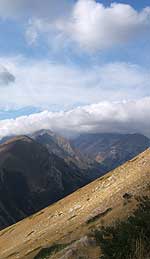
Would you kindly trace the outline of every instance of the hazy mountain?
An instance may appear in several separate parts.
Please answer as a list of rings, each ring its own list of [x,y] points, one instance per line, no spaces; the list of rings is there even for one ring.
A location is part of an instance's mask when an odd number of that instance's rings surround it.
[[[17,224],[0,232],[0,247],[4,247],[0,252],[0,258],[8,258],[12,259],[19,258],[42,259],[40,258],[56,259],[96,258],[94,259],[105,258],[119,259],[126,258],[150,258],[150,253],[149,249],[150,243],[149,237],[150,197],[150,150],[148,149],[143,153],[119,167],[110,173],[97,180],[60,201]]]
[[[62,159],[52,153],[50,154],[46,148],[29,137],[23,136],[11,139],[0,146],[0,228],[7,226],[47,206],[91,181],[90,175],[86,170],[82,171],[73,163],[69,165]]]
[[[37,141],[38,142],[45,145],[49,151],[50,153],[54,153],[58,156],[65,158],[67,155],[71,157],[76,157],[76,153],[75,152],[71,146],[68,140],[61,136],[49,130],[41,130],[32,134],[31,137]]]
[[[80,156],[75,149],[71,146],[69,141],[65,138],[49,130],[40,130],[31,135],[31,139],[32,138],[38,142],[46,146],[49,152],[54,154],[61,158],[65,159],[67,163],[74,161],[72,162],[76,162],[79,165],[84,167],[84,163],[79,156]]]
[[[104,172],[109,171],[120,165],[135,156],[147,149],[150,145],[150,139],[141,134],[129,134],[107,133],[83,134],[78,137],[74,139],[69,140],[49,130],[41,130],[36,132],[29,136],[37,142],[45,146],[48,150],[50,154],[54,154],[63,159],[68,164],[75,165],[82,169],[91,171],[91,178],[93,174],[93,179],[100,176]],[[1,140],[0,144],[3,143],[13,137],[6,137]]]
[[[148,148],[150,145],[150,140],[146,137],[144,135],[138,134],[127,134],[107,133],[105,134],[84,134],[80,136],[73,140],[72,141],[72,145],[82,153],[86,156],[92,159],[94,159],[98,162],[101,163],[106,166],[108,170],[111,170],[132,158]]]
[[[36,132],[30,136],[32,137],[35,141],[45,146],[48,150],[50,154],[54,154],[61,158],[65,160],[66,163],[72,167],[74,166],[74,165],[78,167],[82,170],[88,171],[91,180],[95,179],[105,173],[107,170],[104,166],[99,164],[96,160],[92,158],[88,158],[78,150],[71,144],[71,141],[49,130],[41,130],[37,132]]]

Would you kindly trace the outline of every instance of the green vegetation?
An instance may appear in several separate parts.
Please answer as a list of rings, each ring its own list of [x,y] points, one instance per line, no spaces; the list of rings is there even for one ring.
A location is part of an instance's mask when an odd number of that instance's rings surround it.
[[[104,255],[99,258],[108,259],[146,259],[150,258],[150,226],[149,222],[150,218],[150,199],[147,197],[143,197],[140,201],[139,206],[132,216],[130,216],[127,220],[123,222],[119,222],[113,226],[107,227],[103,227],[100,229],[95,231],[94,234],[97,242],[101,249],[103,254]]]
[[[54,244],[53,246],[41,249],[41,251],[33,258],[36,259],[46,259],[50,257],[51,255],[56,253],[60,251],[69,245],[70,244]]]

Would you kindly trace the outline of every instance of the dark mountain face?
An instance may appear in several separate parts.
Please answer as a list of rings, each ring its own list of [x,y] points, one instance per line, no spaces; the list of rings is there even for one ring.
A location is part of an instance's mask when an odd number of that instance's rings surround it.
[[[97,162],[101,163],[107,167],[107,170],[111,170],[125,162],[129,160],[143,151],[147,149],[150,145],[150,140],[146,137],[140,134],[111,134],[107,133],[109,134],[85,134],[80,136],[72,141],[72,145],[86,156],[96,160]]]
[[[68,165],[72,166],[76,165],[78,167],[82,170],[88,171],[91,180],[95,179],[104,173],[107,170],[103,167],[105,166],[100,166],[95,159],[91,158],[88,158],[73,146],[70,141],[63,137],[50,131],[51,130],[43,130],[36,132],[30,136],[37,142],[45,146],[48,150],[50,154],[54,154],[63,159]]]
[[[75,165],[69,165],[62,159],[53,154],[50,154],[46,148],[32,139],[24,136],[10,140],[4,144],[0,145],[0,228],[3,228],[24,218],[60,199],[84,185],[90,182],[91,180],[87,171],[82,171]]]
[[[50,131],[51,130],[41,130],[31,135],[32,139],[36,140],[37,142],[42,144],[46,146],[49,152],[49,153],[53,153],[53,154],[57,155],[57,156],[67,160],[72,159],[70,158],[78,159],[76,151],[72,148],[69,141],[63,137]]]

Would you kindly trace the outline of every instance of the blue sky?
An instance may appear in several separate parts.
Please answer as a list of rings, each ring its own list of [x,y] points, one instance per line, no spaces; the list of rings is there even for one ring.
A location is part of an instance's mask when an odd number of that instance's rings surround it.
[[[147,7],[149,4],[149,0],[138,0],[140,1],[136,0],[124,0],[120,1],[122,0],[118,1],[118,0],[113,1],[109,0],[104,0],[106,1],[97,1],[103,3],[108,6],[110,5],[110,3],[114,2],[127,4],[131,5],[135,8],[139,10],[142,8]]]
[[[130,1],[124,0],[120,1],[72,0],[62,0],[61,2],[57,0],[14,0],[13,3],[9,0],[0,0],[0,92],[0,137],[2,131],[7,130],[2,135],[10,134],[17,129],[19,123],[14,120],[25,115],[28,121],[26,126],[19,125],[20,129],[24,127],[26,132],[30,123],[35,130],[35,126],[29,121],[38,113],[40,117],[41,112],[48,112],[46,120],[49,118],[49,122],[44,127],[50,127],[52,118],[54,119],[59,114],[64,114],[64,121],[67,112],[79,113],[78,120],[82,123],[86,115],[90,116],[92,107],[96,107],[94,117],[96,121],[100,120],[97,109],[102,106],[104,121],[109,114],[119,103],[120,105],[118,120],[128,119],[130,111],[126,114],[126,111],[121,112],[125,103],[130,103],[130,109],[133,109],[132,102],[137,103],[146,109],[150,95],[150,3],[148,0],[140,1],[134,0]],[[6,126],[6,120],[12,128],[9,133]],[[134,126],[131,131],[140,131]],[[58,128],[58,123],[56,119],[55,123]],[[83,114],[79,114],[80,108]],[[108,116],[108,122],[110,122],[110,116]],[[142,102],[146,102],[145,107]],[[37,128],[41,128],[41,123]],[[85,128],[90,128],[86,124]]]

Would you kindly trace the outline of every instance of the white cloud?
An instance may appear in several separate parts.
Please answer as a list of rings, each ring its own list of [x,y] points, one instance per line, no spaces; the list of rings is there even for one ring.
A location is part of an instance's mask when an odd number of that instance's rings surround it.
[[[13,87],[0,87],[0,109],[14,109],[31,106],[38,107],[42,109],[55,110],[63,110],[63,111],[55,113],[46,111],[37,115],[33,115],[26,117],[21,117],[15,120],[10,120],[0,121],[0,137],[11,134],[21,134],[44,128],[50,128],[57,131],[67,131],[75,133],[90,131],[98,131],[141,132],[150,136],[149,129],[150,98],[143,98],[150,95],[150,71],[134,64],[117,62],[86,68],[68,64],[59,64],[53,63],[47,60],[36,60],[26,59],[22,57],[10,58],[4,58],[0,57],[0,86],[6,86],[13,81]],[[42,36],[42,43],[45,40],[62,45],[63,41],[73,45],[78,50],[78,44],[83,50],[90,51],[98,51],[116,46],[140,39],[144,37],[148,37],[150,29],[150,7],[138,11],[129,5],[114,3],[107,7],[95,0],[80,0],[76,1],[66,0],[12,0],[0,0],[0,18],[23,18],[23,23],[27,22],[26,38],[30,44],[35,44],[39,37]],[[71,110],[76,104],[85,105],[81,107]],[[108,102],[101,102],[106,99]],[[129,101],[134,98],[135,101]],[[70,110],[65,113],[64,110]],[[93,103],[99,103],[91,105]]]
[[[74,7],[72,15],[69,21],[60,22],[58,25],[60,30],[66,33],[83,48],[91,51],[100,50],[122,44],[124,44],[131,40],[135,40],[137,36],[138,37],[142,37],[146,32],[149,33],[150,27],[150,7],[148,7],[139,12],[137,11],[129,5],[116,3],[112,3],[109,7],[104,7],[104,5],[93,0],[78,0]]]
[[[41,61],[35,61],[19,57],[10,59],[4,58],[0,58],[0,63],[15,75],[15,81],[12,88],[1,88],[0,99],[0,109],[14,109],[30,106],[38,107],[42,109],[70,109],[78,104],[87,105],[85,104],[95,103],[103,100],[116,101],[127,99],[138,98],[150,95],[150,70],[145,70],[138,66],[126,63],[112,63],[95,67],[83,68],[75,66],[58,64],[51,63],[45,60]]]
[[[134,101],[122,102],[101,102],[97,104],[93,104],[88,106],[81,107],[71,110],[67,112],[51,112],[45,111],[41,113],[27,116],[20,117],[16,119],[11,119],[0,121],[0,138],[9,135],[21,134],[25,134],[33,132],[42,129],[50,129],[56,132],[67,134],[76,134],[88,132],[110,132],[133,133],[142,133],[150,137],[150,97],[145,98]]]
[[[108,7],[106,7],[102,4],[94,0],[78,0],[72,7],[70,12],[70,16],[64,17],[59,16],[54,20],[51,19],[50,16],[45,19],[40,17],[37,19],[33,19],[30,23],[29,28],[27,28],[27,36],[32,30],[32,35],[45,33],[48,40],[52,35],[52,31],[56,33],[57,37],[59,35],[60,42],[65,41],[70,44],[75,42],[83,49],[87,51],[98,51],[120,45],[125,44],[131,41],[144,37],[149,34],[150,26],[150,7],[145,8],[140,11],[136,11],[132,6],[125,4],[113,3]],[[28,41],[31,39],[27,37]]]

